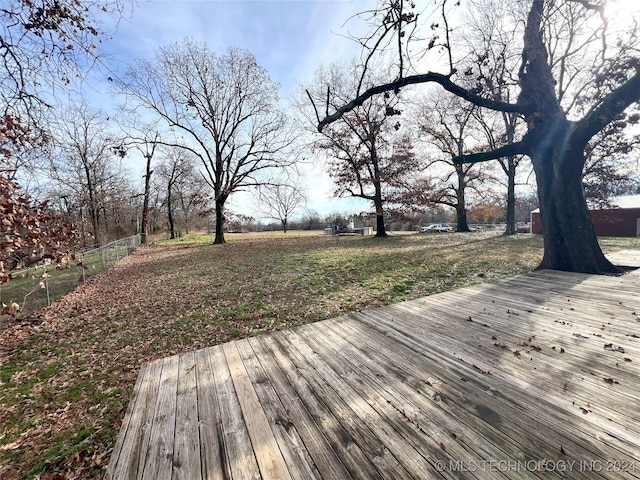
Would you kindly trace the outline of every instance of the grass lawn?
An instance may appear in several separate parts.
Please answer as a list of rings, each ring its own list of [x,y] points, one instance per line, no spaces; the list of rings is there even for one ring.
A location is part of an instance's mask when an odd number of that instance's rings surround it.
[[[311,234],[275,232],[271,234],[229,235],[227,245],[211,246],[212,236],[193,235],[143,248],[52,305],[2,332],[0,347],[0,479],[35,478],[84,478],[101,475],[107,463],[142,362],[239,338],[333,317],[351,311],[365,309],[529,271],[537,265],[542,255],[542,238],[530,235],[507,237],[487,233],[394,235],[387,239],[368,237],[327,237],[315,232]],[[640,249],[640,239],[601,239],[605,252],[629,248]]]

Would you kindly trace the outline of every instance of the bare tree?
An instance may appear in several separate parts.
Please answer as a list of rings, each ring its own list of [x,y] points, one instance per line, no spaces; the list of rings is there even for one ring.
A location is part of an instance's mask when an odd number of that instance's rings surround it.
[[[485,96],[497,101],[514,101],[518,95],[518,72],[520,61],[518,31],[512,27],[516,19],[512,11],[517,9],[511,4],[506,7],[496,8],[496,0],[471,0],[475,7],[469,16],[469,22],[472,27],[464,39],[467,43],[467,50],[471,52],[466,61],[464,72],[469,86],[473,91],[480,92]],[[484,133],[485,150],[494,150],[503,143],[512,144],[525,128],[517,113],[475,108],[474,115]],[[517,170],[523,155],[510,155],[498,159],[499,166],[506,176],[506,222],[505,235],[516,234],[515,204],[516,200],[515,195]]]
[[[322,136],[314,145],[316,149],[322,150],[328,155],[329,171],[335,182],[337,196],[347,195],[371,201],[375,209],[376,221],[376,237],[387,237],[385,222],[385,205],[397,201],[399,191],[406,184],[405,179],[417,169],[417,159],[413,152],[410,139],[401,132],[401,123],[398,117],[401,113],[398,99],[387,96],[367,100],[321,132]],[[323,98],[334,106],[342,104],[347,97],[348,85],[359,81],[355,65],[350,72],[344,73],[339,65],[333,65],[326,69],[319,69],[312,87],[306,89],[306,94],[314,103]]]
[[[195,159],[191,159],[182,165],[182,173],[177,179],[174,185],[174,193],[175,205],[174,210],[178,215],[178,222],[188,235],[193,225],[196,225],[199,218],[201,223],[212,216],[215,212],[214,202],[210,195],[211,191],[200,171],[197,168]]]
[[[67,0],[45,1],[3,0],[0,10],[0,101],[1,108],[0,117],[14,115],[29,125],[30,129],[39,133],[45,128],[41,115],[44,107],[49,107],[53,94],[58,89],[66,91],[72,82],[82,76],[87,67],[99,62],[98,45],[105,33],[101,29],[105,14],[119,18],[126,3],[121,0],[91,0],[81,1]]]
[[[184,137],[174,144],[190,151],[201,160],[208,182],[214,193],[216,214],[215,244],[224,243],[224,211],[227,200],[233,193],[248,187],[260,185],[265,171],[285,165],[289,162],[284,150],[290,140],[285,136],[286,118],[279,108],[278,87],[250,53],[239,49],[230,49],[225,55],[219,56],[202,44],[184,40],[158,50],[154,61],[143,61],[130,69],[121,85],[131,100],[162,118],[175,133]]]
[[[166,147],[162,149],[161,161],[158,167],[158,173],[160,185],[160,189],[164,191],[164,199],[162,203],[166,207],[170,238],[172,239],[176,238],[175,212],[177,193],[177,186],[183,177],[187,176],[188,172],[192,169],[191,162],[188,151],[177,147],[172,148]]]
[[[517,77],[519,90],[516,101],[496,100],[476,90],[461,86],[457,54],[466,55],[467,51],[457,48],[455,31],[451,27],[447,7],[453,3],[442,0],[443,21],[434,25],[440,29],[441,48],[448,63],[447,72],[414,73],[404,47],[410,44],[412,53],[416,51],[419,35],[413,32],[418,25],[411,5],[407,2],[386,1],[374,14],[375,32],[361,42],[369,47],[366,60],[380,52],[379,46],[393,38],[403,47],[397,50],[400,55],[395,77],[371,87],[356,90],[351,100],[318,121],[321,130],[375,95],[397,91],[411,84],[434,83],[478,107],[521,115],[526,122],[527,132],[518,140],[484,152],[466,154],[458,158],[459,163],[475,163],[516,155],[526,155],[531,159],[536,175],[545,247],[541,268],[596,273],[619,271],[603,255],[590,219],[583,191],[582,176],[586,160],[585,151],[592,138],[625,113],[628,108],[640,100],[640,66],[638,24],[630,23],[622,33],[607,16],[606,2],[593,0],[532,0],[514,3],[516,13],[522,13],[521,21],[512,23],[515,30],[521,27],[520,66]],[[437,53],[438,38],[432,36],[422,51]],[[390,28],[379,30],[391,18],[396,19]]]
[[[640,146],[640,138],[626,128],[628,119],[620,119],[611,123],[590,141],[585,151],[586,161],[583,173],[583,183],[587,202],[591,207],[604,208],[611,208],[610,200],[612,196],[620,195],[633,181],[637,177],[638,165],[638,150]]]
[[[254,209],[269,218],[280,222],[284,233],[287,233],[289,221],[296,210],[306,205],[307,200],[307,196],[304,189],[297,180],[289,177],[274,179],[263,185],[258,187],[254,195]]]
[[[125,123],[121,124],[120,126],[124,133],[123,143],[116,148],[116,152],[124,157],[129,149],[133,149],[139,152],[145,160],[144,189],[142,196],[143,200],[141,226],[140,224],[141,243],[146,244],[149,231],[149,224],[151,192],[151,178],[153,173],[152,162],[158,147],[161,143],[161,137],[156,125],[142,122],[135,111],[128,111],[124,110]]]
[[[422,105],[416,121],[423,140],[428,144],[436,147],[437,152],[429,158],[423,168],[427,172],[434,171],[444,166],[442,173],[423,177],[416,176],[417,182],[414,187],[419,190],[408,197],[421,199],[423,203],[440,204],[452,207],[456,212],[457,232],[470,232],[467,217],[467,190],[476,189],[486,177],[477,165],[470,164],[466,165],[457,163],[455,159],[470,149],[470,145],[477,143],[478,133],[478,126],[474,116],[476,107],[462,102],[455,96],[439,94]]]
[[[102,219],[107,217],[107,198],[116,198],[111,193],[114,188],[120,189],[115,185],[123,176],[120,170],[119,156],[115,149],[123,143],[108,127],[106,113],[93,109],[84,104],[78,104],[60,111],[56,131],[56,152],[51,159],[50,178],[59,184],[58,194],[73,197],[80,211],[81,222],[85,219],[83,212],[87,212],[92,229],[93,243],[98,245],[102,243],[101,235]]]

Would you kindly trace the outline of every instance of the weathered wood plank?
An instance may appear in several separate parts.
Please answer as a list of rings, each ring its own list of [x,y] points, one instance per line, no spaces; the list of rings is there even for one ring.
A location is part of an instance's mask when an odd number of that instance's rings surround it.
[[[290,475],[272,431],[268,420],[263,410],[238,351],[236,343],[227,343],[222,346],[228,364],[230,373],[235,388],[246,427],[252,443],[253,449],[260,471],[261,478],[268,480],[284,480],[291,479]]]
[[[219,441],[224,457],[223,462],[228,466],[229,478],[238,479],[260,479],[260,472],[250,437],[245,424],[241,408],[222,346],[218,346],[208,349],[211,359],[218,397],[218,401],[220,413],[220,426]]]
[[[286,423],[290,429],[294,428],[302,441],[302,445],[313,464],[309,479],[314,477],[316,468],[320,478],[350,478],[351,476],[343,464],[341,459],[332,448],[327,438],[312,416],[312,412],[308,410],[294,389],[292,384],[297,382],[288,380],[296,375],[292,372],[283,370],[261,339],[257,338],[248,339],[257,357],[268,366],[263,372],[273,386],[286,414]],[[322,417],[327,425],[327,417]]]
[[[200,458],[200,445],[197,386],[195,353],[189,352],[179,356],[178,379],[175,420],[175,441],[172,480],[190,480],[202,477]]]
[[[479,362],[478,357],[474,357],[475,364],[466,363],[466,371],[459,371],[458,376],[464,374],[464,381],[456,386],[452,395],[458,392],[465,392],[474,375],[482,380],[489,382],[500,378],[505,381],[506,385],[492,387],[498,392],[509,391],[509,397],[512,401],[518,399],[519,407],[511,414],[523,419],[532,402],[548,402],[554,407],[536,408],[531,412],[531,418],[541,417],[546,419],[544,424],[555,425],[570,425],[570,419],[584,417],[578,405],[573,405],[570,398],[565,400],[565,410],[569,417],[564,418],[557,407],[564,405],[556,402],[563,396],[559,393],[550,393],[540,388],[537,382],[542,381],[544,377],[532,378],[530,382],[518,378],[521,371],[517,369],[505,372],[492,365],[493,374],[483,379],[482,370],[487,371],[488,367]],[[446,345],[443,351],[435,329],[430,331],[431,337],[427,340],[429,348],[410,345],[416,351],[430,352],[431,356],[437,356],[437,362],[427,368],[438,368],[445,371],[449,365],[453,365],[454,369],[446,375],[455,378],[457,368],[462,368],[461,355],[448,352]],[[602,417],[595,428],[591,428],[586,424],[580,423],[589,433],[590,437],[597,437],[620,436],[623,444],[625,438],[638,439],[638,436],[623,424],[615,425],[607,418]],[[369,312],[362,319],[378,330],[385,317],[380,316],[381,309],[374,312]],[[402,326],[396,327],[398,333],[389,331],[385,334],[394,336],[402,344],[407,333]],[[566,432],[563,442],[565,446],[569,443],[573,442],[571,430]],[[628,451],[628,446],[635,442],[627,440],[627,445],[617,446],[624,450]],[[413,336],[413,343],[419,345],[421,341],[419,336]],[[510,361],[523,363],[511,355]],[[464,351],[463,345],[452,351]],[[597,418],[590,413],[589,418],[592,422]],[[523,367],[523,371],[528,371],[528,362]],[[492,403],[500,400],[493,398]],[[396,318],[397,323],[402,319]],[[405,338],[412,338],[411,334]],[[597,408],[592,405],[593,411]],[[505,366],[499,367],[504,370]]]
[[[160,382],[151,426],[149,446],[141,478],[145,480],[158,480],[171,479],[174,450],[176,404],[177,400],[178,370],[179,360],[177,356],[163,358],[162,371],[160,377]]]
[[[315,370],[316,375],[305,377],[317,392],[320,392],[324,401],[336,415],[349,433],[352,442],[356,443],[371,462],[380,472],[383,477],[396,479],[415,478],[406,467],[398,461],[398,438],[396,432],[383,422],[379,415],[338,375],[324,362],[322,352],[315,351],[298,337],[294,330],[281,332],[292,347],[289,351],[296,352],[297,357],[307,362]],[[418,459],[409,457],[404,459],[409,463]],[[427,462],[418,462],[425,468],[429,467]]]
[[[202,349],[195,352],[197,385],[198,422],[200,444],[201,474],[203,479],[212,480],[230,479],[231,475],[221,441],[220,411],[218,404],[218,396],[214,378],[214,368],[210,360],[209,349]]]
[[[384,422],[394,430],[393,434],[387,436],[391,452],[395,451],[397,457],[403,459],[403,463],[411,473],[419,472],[417,478],[434,478],[442,475],[448,478],[507,478],[499,473],[483,475],[476,472],[439,472],[434,466],[437,460],[448,464],[456,458],[456,453],[461,454],[466,459],[471,458],[465,444],[450,442],[452,438],[451,419],[444,419],[435,403],[418,405],[414,397],[422,395],[415,390],[403,388],[402,382],[396,382],[392,374],[388,375],[384,372],[393,367],[393,359],[384,359],[384,354],[390,354],[382,344],[377,346],[376,362],[372,362],[370,352],[360,358],[355,346],[349,343],[339,336],[333,335],[326,323],[322,329],[298,331],[316,351],[324,351],[328,353],[322,358],[380,415]],[[485,454],[489,454],[482,443],[477,446]]]
[[[384,478],[370,461],[362,450],[361,444],[354,441],[348,426],[343,425],[339,413],[326,402],[321,391],[314,387],[319,383],[323,383],[322,379],[317,377],[315,370],[309,365],[280,332],[265,336],[260,339],[262,343],[268,350],[286,374],[289,381],[293,387],[299,400],[318,426],[352,478],[362,480]]]
[[[140,370],[132,398],[129,404],[106,474],[106,478],[129,480],[140,478],[146,457],[147,448],[149,443],[150,427],[155,407],[163,361],[160,360],[144,364]]]
[[[526,394],[526,385],[521,389],[508,389],[496,382],[493,376],[485,376],[471,367],[445,355],[431,355],[432,351],[416,356],[419,350],[397,344],[393,338],[390,343],[400,357],[395,370],[390,370],[391,376],[395,373],[406,383],[423,393],[420,397],[411,396],[418,401],[428,393],[431,398],[438,399],[438,407],[450,414],[449,426],[456,435],[456,442],[463,440],[470,442],[474,430],[478,432],[478,441],[486,441],[494,453],[487,459],[535,461],[543,458],[561,460],[565,457],[561,449],[571,453],[573,459],[586,462],[597,460],[603,462],[608,458],[620,458],[611,454],[599,453],[591,448],[591,436],[587,434],[586,439],[575,436],[575,430],[563,434],[562,426],[573,424],[547,404],[538,401],[534,403]],[[336,327],[343,328],[347,325],[355,329],[348,334],[365,344],[373,329],[357,321],[335,323]],[[381,348],[381,340],[376,334],[371,343],[376,349],[367,349],[370,355],[377,355]],[[589,474],[575,472],[571,478],[594,478]],[[555,425],[561,426],[560,433],[552,433]],[[469,460],[464,456],[455,460]],[[508,454],[500,453],[507,448]],[[557,418],[547,418],[550,414]],[[514,446],[515,451],[509,451]]]
[[[580,381],[603,393],[607,391],[600,388],[605,379],[614,378],[624,382],[634,383],[636,365],[623,359],[633,355],[633,350],[629,345],[634,341],[640,343],[640,339],[622,338],[618,337],[615,341],[616,346],[625,345],[628,350],[624,355],[603,348],[607,342],[601,337],[596,337],[587,330],[578,334],[579,324],[570,324],[571,331],[567,332],[567,326],[556,323],[540,324],[543,315],[536,315],[536,324],[528,323],[526,317],[508,320],[508,324],[500,332],[496,327],[501,321],[496,314],[489,320],[485,317],[479,320],[477,315],[482,302],[475,306],[473,299],[469,299],[466,306],[458,305],[455,310],[456,317],[452,318],[447,304],[435,299],[423,314],[418,308],[415,315],[439,323],[437,330],[439,334],[444,335],[445,342],[463,328],[469,333],[478,332],[478,336],[473,338],[475,345],[488,347],[493,344],[509,347],[510,352],[517,350],[523,354],[527,351],[531,355],[530,359],[543,357],[547,353],[556,357],[557,361],[548,363],[550,369],[548,377],[540,377],[542,382],[553,382],[557,378],[555,374],[570,370],[575,374],[583,372],[585,378]],[[640,396],[630,389],[626,389],[616,395],[621,401],[620,407],[634,418],[638,410],[624,406],[626,396],[629,404],[637,402]],[[545,331],[557,330],[552,337],[546,338]],[[537,353],[530,345],[543,346],[543,350]],[[413,329],[420,322],[406,319]],[[487,356],[499,350],[488,348]],[[397,308],[407,310],[407,306],[398,304]],[[559,355],[560,348],[564,349],[564,355]],[[530,370],[522,369],[521,373],[525,374]],[[475,322],[469,322],[469,318],[475,318]],[[463,326],[466,321],[472,325]],[[478,353],[482,358],[486,354]],[[571,365],[572,359],[576,365]],[[556,351],[551,350],[555,345]],[[593,389],[588,391],[593,394]]]
[[[241,342],[236,342],[236,346],[246,369],[258,399],[273,433],[289,471],[291,477],[295,479],[302,478],[320,478],[319,472],[307,450],[289,411],[285,408],[279,394],[275,389],[266,371],[277,370],[275,363],[271,361],[269,356],[257,355],[249,339]]]
[[[518,460],[523,462],[540,460],[545,454],[547,459],[560,454],[559,448],[548,438],[531,437],[523,427],[527,422],[517,407],[506,405],[496,405],[496,397],[502,392],[493,381],[455,359],[426,352],[418,359],[415,350],[397,345],[392,340],[390,345],[395,345],[396,367],[389,371],[389,376],[398,376],[401,382],[416,389],[419,394],[412,394],[409,389],[404,394],[414,400],[424,412],[428,412],[431,402],[435,404],[437,413],[444,418],[444,425],[448,425],[449,435],[441,435],[446,445],[465,444],[468,451],[464,453],[457,452],[456,460],[461,461],[473,459],[478,462],[483,459]],[[371,330],[358,325],[359,322],[349,322],[349,326],[355,327],[356,338],[368,343],[367,337]],[[490,453],[478,456],[473,452],[485,443],[489,446]],[[370,342],[378,345],[381,339],[375,335]],[[335,327],[346,327],[342,322]],[[517,416],[518,422],[512,421]]]
[[[569,400],[579,399],[580,392],[585,395],[584,404],[565,403],[565,407],[575,412],[590,401],[595,413],[598,399],[608,404],[608,410],[601,415],[608,421],[617,418],[620,425],[637,425],[638,411],[632,407],[639,403],[633,400],[626,406],[623,401],[619,401],[620,392],[612,393],[618,385],[607,385],[601,376],[594,380],[592,374],[580,380],[580,384],[573,386],[574,379],[563,374],[562,360],[567,356],[559,353],[553,358],[540,352],[531,352],[531,357],[524,358],[525,349],[521,347],[523,355],[515,357],[510,348],[507,352],[494,346],[487,333],[485,346],[478,345],[475,339],[462,348],[450,339],[457,330],[454,324],[454,331],[449,333],[445,324],[439,324],[431,333],[431,340],[439,345],[447,347],[456,359],[466,361],[484,371],[493,371],[496,375],[507,374],[507,378],[520,378],[534,385],[536,389],[543,388],[553,395],[562,394],[563,398],[569,394],[573,395]],[[402,316],[395,319],[395,324],[401,336],[412,332],[417,321]],[[565,386],[569,380],[573,383],[570,392],[554,379],[560,374]],[[499,362],[500,368],[496,373],[496,362]],[[550,363],[556,363],[555,369],[551,368]],[[375,315],[382,314],[382,311],[377,311]],[[418,330],[415,335],[420,335]],[[527,361],[522,366],[523,360]]]
[[[238,341],[148,363],[141,371],[106,473],[108,479],[172,478],[179,479],[383,479],[535,478],[606,479],[640,478],[640,391],[636,386],[640,370],[640,271],[616,278],[542,271],[388,306],[286,331]],[[572,470],[545,471],[546,461],[574,463]],[[620,254],[620,258],[640,266],[640,253]],[[503,468],[516,461],[527,469]]]
[[[452,318],[450,312],[434,303],[426,314],[410,305],[397,305],[405,322],[400,328],[408,328],[410,332],[415,326],[428,321],[437,327],[437,334],[444,336],[445,343],[464,327],[471,349],[482,350],[492,345],[503,348],[489,348],[487,353],[477,352],[479,356],[498,354],[502,355],[507,346],[509,352],[520,351],[523,358],[545,358],[550,366],[557,368],[559,373],[571,366],[572,361],[576,362],[574,373],[588,366],[589,377],[586,382],[598,385],[603,379],[613,376],[632,382],[638,373],[638,365],[623,359],[636,356],[630,346],[632,339],[612,335],[597,337],[575,324],[570,325],[571,330],[567,330],[567,326],[557,326],[553,323],[537,322],[533,324],[527,322],[526,318],[517,321],[516,325],[512,319],[506,327],[499,325],[499,320],[489,323],[485,323],[486,318],[478,319],[477,312],[472,306],[456,308],[456,317]],[[617,348],[624,344],[628,351],[622,353],[603,347],[612,343]],[[637,400],[638,396],[629,390],[622,394],[631,396],[630,400]],[[470,318],[475,318],[475,325],[463,325],[471,322]],[[565,349],[564,354],[560,355],[560,347]],[[585,333],[578,333],[581,329]]]

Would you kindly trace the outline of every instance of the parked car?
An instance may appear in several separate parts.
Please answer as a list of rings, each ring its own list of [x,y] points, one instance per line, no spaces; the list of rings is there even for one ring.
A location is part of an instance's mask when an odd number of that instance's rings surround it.
[[[453,230],[448,224],[444,224],[440,223],[442,224],[433,224],[425,227],[421,227],[421,233],[447,232],[452,232]]]

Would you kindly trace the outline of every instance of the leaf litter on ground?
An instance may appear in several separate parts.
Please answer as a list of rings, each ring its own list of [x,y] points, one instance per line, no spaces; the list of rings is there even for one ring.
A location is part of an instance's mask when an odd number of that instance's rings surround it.
[[[0,479],[33,478],[80,478],[101,477],[107,464],[141,365],[148,361],[249,336],[334,317],[352,311],[370,308],[532,270],[542,258],[542,239],[529,235],[505,237],[484,233],[435,235],[394,235],[387,239],[314,235],[242,236],[220,246],[186,241],[142,247],[108,271],[102,273],[37,314],[12,325],[1,332],[0,355]],[[631,247],[626,243],[611,245],[612,250]]]

